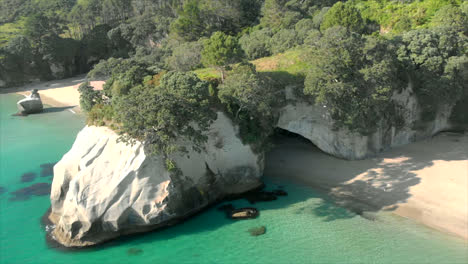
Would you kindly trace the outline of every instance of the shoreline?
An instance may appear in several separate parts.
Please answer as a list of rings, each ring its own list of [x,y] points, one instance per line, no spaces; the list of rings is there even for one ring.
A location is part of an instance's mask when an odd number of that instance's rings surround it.
[[[299,137],[295,138],[279,136],[276,147],[266,154],[266,163],[264,175],[274,178],[288,178],[326,193],[336,200],[337,204],[356,212],[366,212],[389,211],[401,216],[412,219],[425,225],[443,232],[456,235],[468,241],[468,132],[456,133],[444,132],[433,137],[403,146],[390,149],[370,159],[352,161],[340,159],[324,153],[307,140]],[[5,89],[1,93],[29,94],[31,89],[38,89],[44,104],[72,111],[77,114],[81,113],[77,88],[86,80],[83,75],[67,79],[31,84],[20,87]],[[103,81],[91,82],[95,89],[102,89]]]
[[[266,166],[264,174],[272,178],[291,180],[326,193],[338,204],[358,214],[369,212],[387,211],[403,217],[408,218],[432,228],[468,241],[468,133],[442,133],[437,136],[403,146],[391,149],[370,159],[353,161],[339,159],[322,152],[310,142],[302,138],[294,138],[282,136],[276,140],[277,144],[266,156]]]
[[[18,87],[7,88],[0,90],[0,93],[5,94],[17,94],[25,96],[30,94],[30,91],[34,89],[38,89],[43,104],[50,106],[53,108],[63,108],[63,110],[68,110],[75,114],[81,113],[78,88],[82,83],[86,81],[86,75],[80,75],[75,77],[59,80],[55,80],[44,82],[37,82]],[[104,83],[104,81],[90,81],[90,84],[97,90],[101,90]]]

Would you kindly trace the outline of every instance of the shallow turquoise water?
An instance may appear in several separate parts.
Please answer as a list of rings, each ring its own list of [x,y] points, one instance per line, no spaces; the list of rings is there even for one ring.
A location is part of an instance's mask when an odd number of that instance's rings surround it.
[[[50,177],[37,177],[33,182],[21,183],[21,175],[28,172],[41,173],[40,164],[55,162],[70,148],[77,133],[83,125],[83,118],[66,111],[53,112],[25,117],[11,117],[16,108],[15,103],[19,97],[11,95],[0,95],[0,186],[7,188],[7,192],[0,195],[0,263],[182,263],[468,263],[467,244],[461,240],[417,224],[409,220],[389,214],[379,214],[376,221],[366,220],[342,208],[334,206],[324,195],[309,188],[283,181],[279,182],[266,178],[267,188],[272,189],[282,185],[289,195],[273,202],[255,204],[261,211],[260,218],[235,222],[225,218],[222,213],[212,208],[177,226],[160,231],[114,241],[98,248],[76,252],[63,252],[48,248],[39,219],[49,207],[48,196],[31,196],[28,200],[10,201],[13,191],[39,183],[50,183]],[[268,231],[264,236],[251,237],[247,229],[264,225]],[[246,201],[234,201],[235,206],[249,206]],[[135,253],[129,255],[129,249]]]

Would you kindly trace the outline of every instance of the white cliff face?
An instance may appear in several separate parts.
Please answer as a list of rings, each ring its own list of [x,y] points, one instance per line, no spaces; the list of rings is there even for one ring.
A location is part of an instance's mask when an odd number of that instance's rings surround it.
[[[428,122],[423,124],[418,121],[420,110],[417,99],[413,94],[411,85],[400,93],[394,93],[393,100],[402,106],[405,125],[401,128],[389,127],[384,124],[379,124],[376,132],[370,135],[362,135],[344,128],[335,129],[333,125],[333,121],[329,115],[327,110],[324,106],[318,105],[314,105],[296,100],[291,87],[287,88],[286,96],[288,100],[297,101],[293,104],[289,104],[281,109],[277,127],[281,128],[300,135],[308,139],[318,147],[325,152],[335,156],[347,159],[361,159],[372,156],[380,152],[389,148],[410,143],[422,138],[431,136],[439,132],[450,128],[449,118],[453,106],[448,105],[439,110],[434,121]]]
[[[263,171],[263,157],[252,152],[250,146],[242,144],[232,123],[224,114],[218,112],[218,118],[212,125],[208,134],[209,139],[205,146],[205,150],[200,153],[193,151],[187,144],[188,153],[175,155],[174,158],[181,173],[172,173],[166,170],[165,161],[159,156],[148,156],[145,152],[142,144],[138,142],[132,146],[118,141],[119,135],[105,127],[85,127],[78,135],[73,147],[54,168],[54,177],[51,193],[51,210],[50,219],[56,226],[53,234],[56,240],[66,246],[81,246],[92,245],[125,234],[145,231],[173,223],[198,211],[210,204],[228,195],[245,192],[261,185],[260,178]]]

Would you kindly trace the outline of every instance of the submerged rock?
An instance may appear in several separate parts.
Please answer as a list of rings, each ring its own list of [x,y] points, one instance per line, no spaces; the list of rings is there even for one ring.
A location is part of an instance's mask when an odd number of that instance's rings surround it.
[[[277,196],[287,196],[288,194],[286,191],[278,189],[279,190],[273,190],[271,193]]]
[[[265,226],[262,226],[258,227],[251,228],[247,231],[252,235],[250,236],[258,236],[262,235],[266,233],[266,228]]]
[[[43,105],[39,94],[37,89],[34,89],[30,95],[23,99],[17,102],[17,106],[20,114],[24,115],[42,112],[43,110]]]
[[[131,256],[139,255],[143,253],[143,250],[138,248],[131,248],[127,250],[127,254]]]
[[[25,183],[26,182],[32,182],[37,176],[37,174],[33,172],[27,172],[29,173],[24,173],[21,177],[21,182]]]
[[[0,195],[4,194],[5,192],[6,194],[6,190],[7,191],[5,187],[0,186]]]
[[[40,176],[43,177],[53,176],[53,167],[54,167],[56,163],[45,163],[40,165],[41,169],[41,171]]]
[[[252,208],[248,207],[250,208],[241,208],[231,211],[230,216],[233,219],[253,219],[258,217],[259,213],[259,212],[256,208]]]
[[[178,173],[166,170],[165,161],[162,156],[147,156],[141,142],[130,145],[120,142],[118,134],[105,127],[85,127],[78,135],[73,147],[54,168],[54,175],[51,194],[51,211],[49,218],[56,226],[52,234],[58,242],[67,247],[77,247],[93,245],[122,235],[146,231],[173,224],[228,196],[243,193],[261,186],[260,178],[263,171],[263,155],[255,154],[249,145],[244,145],[238,137],[238,131],[229,118],[222,113],[218,113],[218,117],[207,132],[208,140],[201,152],[193,151],[190,143],[183,143],[189,152],[171,156],[179,168]],[[221,138],[224,147],[215,146]]]
[[[49,183],[36,183],[34,185],[20,189],[11,193],[14,196],[9,199],[11,201],[21,201],[30,199],[31,196],[46,196],[50,194],[51,186]]]
[[[260,191],[255,191],[253,192],[245,193],[244,198],[250,202],[248,203],[254,204],[257,202],[264,202],[277,200],[277,196],[273,193],[272,192]]]

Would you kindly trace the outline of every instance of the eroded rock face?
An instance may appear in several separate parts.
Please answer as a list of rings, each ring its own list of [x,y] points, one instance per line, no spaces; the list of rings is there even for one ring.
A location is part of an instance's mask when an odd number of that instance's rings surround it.
[[[420,109],[417,99],[413,94],[411,85],[400,93],[395,93],[392,99],[402,106],[405,123],[403,128],[390,127],[385,124],[379,124],[376,131],[373,134],[365,136],[358,133],[352,132],[345,128],[334,129],[333,120],[329,115],[327,110],[324,106],[316,105],[312,105],[306,102],[300,101],[295,98],[291,88],[287,88],[287,99],[296,103],[287,105],[281,109],[277,127],[281,128],[300,135],[308,139],[323,151],[337,157],[354,160],[373,156],[378,153],[392,147],[403,145],[427,137],[431,136],[439,132],[450,128],[450,124],[449,119],[453,106],[448,105],[439,110],[434,121],[424,123],[420,122],[419,117]]]
[[[20,113],[25,114],[31,114],[41,112],[43,111],[43,105],[39,94],[37,90],[38,89],[34,89],[30,95],[23,99],[17,102],[17,106]]]
[[[237,135],[236,129],[224,114],[218,112],[218,118],[212,125],[208,135],[209,139],[205,146],[205,150],[200,153],[193,151],[188,147],[189,153],[177,155],[173,157],[182,173],[173,173],[165,170],[165,161],[159,156],[147,156],[140,141],[132,146],[118,141],[119,136],[110,129],[103,127],[85,127],[78,135],[73,147],[54,168],[54,177],[51,193],[51,209],[50,220],[56,225],[53,234],[57,241],[66,246],[82,246],[93,245],[120,235],[145,231],[171,224],[200,210],[212,203],[228,195],[242,193],[262,185],[259,179],[263,171],[263,156],[255,154],[248,145],[243,145]]]

